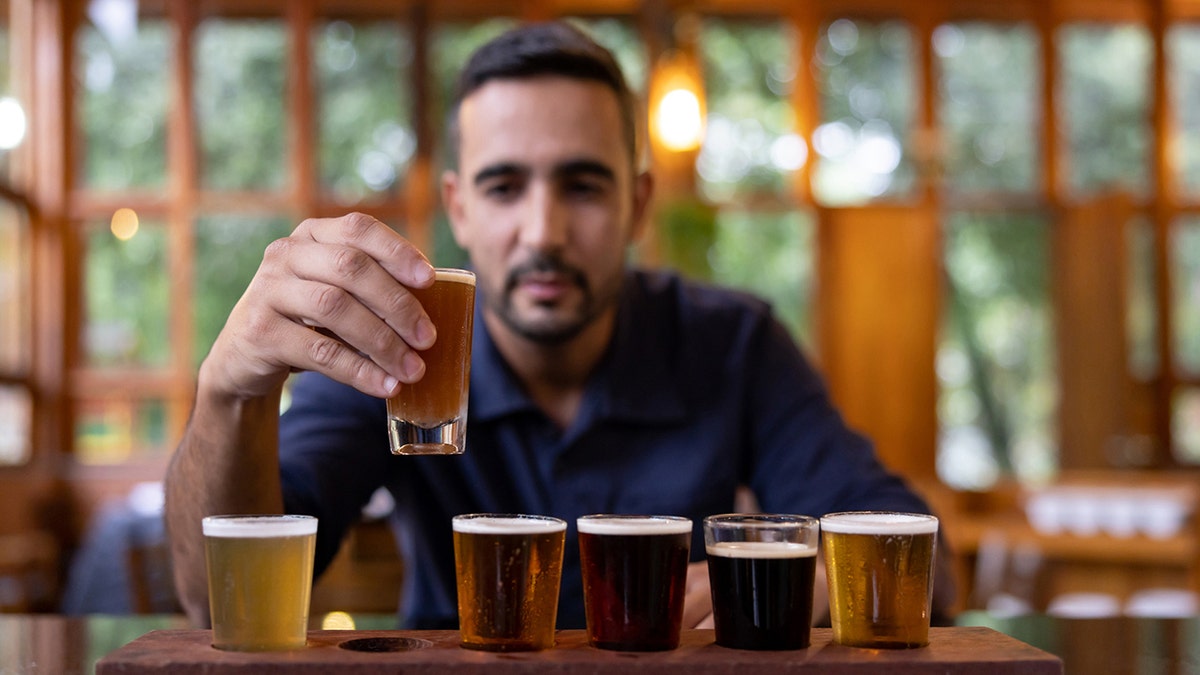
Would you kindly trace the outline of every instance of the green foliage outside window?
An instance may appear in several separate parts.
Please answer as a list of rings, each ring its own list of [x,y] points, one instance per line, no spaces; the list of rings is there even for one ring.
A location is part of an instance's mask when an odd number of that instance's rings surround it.
[[[282,20],[234,21],[212,19],[202,22],[197,30],[194,47],[195,101],[202,161],[202,186],[214,190],[269,189],[283,188],[288,178],[286,155],[287,119],[285,112],[287,38]]]
[[[114,191],[141,188],[163,188],[167,182],[166,159],[166,131],[172,40],[170,28],[165,21],[146,20],[133,33],[106,33],[87,24],[81,28],[76,38],[77,115],[84,141],[80,181],[92,189]]]

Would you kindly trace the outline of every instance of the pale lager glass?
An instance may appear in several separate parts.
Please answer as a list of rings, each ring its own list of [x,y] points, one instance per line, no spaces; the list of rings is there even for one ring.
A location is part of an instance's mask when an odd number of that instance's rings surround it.
[[[708,517],[703,522],[711,592],[716,643],[725,647],[756,650],[777,650],[800,649],[809,646],[812,615],[816,556],[818,550],[819,528],[817,519],[800,515],[774,514],[728,514]]]
[[[243,651],[298,650],[305,646],[311,593],[317,519],[310,516],[276,515],[252,516],[210,516],[202,520],[208,576],[209,599],[213,631],[213,646],[220,649]]]
[[[820,522],[826,565],[834,642],[841,645],[874,648],[908,648],[925,646],[928,642],[938,520],[931,515],[884,512],[848,512],[825,515]]]
[[[468,514],[454,517],[452,521],[455,556],[461,647],[489,651],[529,651],[553,648],[567,522],[555,518],[540,516],[505,514]]]
[[[437,268],[435,284],[426,289],[408,289],[419,301],[436,328],[437,338],[434,346],[419,353],[427,367],[421,380],[412,384],[402,383],[397,394],[387,400],[388,428],[391,450],[395,454],[462,454],[465,444],[475,293],[475,274],[465,270]]]
[[[679,642],[693,522],[687,518],[668,516],[591,515],[577,519],[583,580],[587,631],[590,644],[598,648],[633,651],[654,651],[675,649]]]

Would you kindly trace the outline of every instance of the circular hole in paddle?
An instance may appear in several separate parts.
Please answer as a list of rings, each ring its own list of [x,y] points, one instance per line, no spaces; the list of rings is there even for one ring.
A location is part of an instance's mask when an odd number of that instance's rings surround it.
[[[370,637],[349,640],[339,643],[339,648],[355,651],[366,652],[395,652],[417,650],[432,646],[432,642],[422,639],[403,637]]]

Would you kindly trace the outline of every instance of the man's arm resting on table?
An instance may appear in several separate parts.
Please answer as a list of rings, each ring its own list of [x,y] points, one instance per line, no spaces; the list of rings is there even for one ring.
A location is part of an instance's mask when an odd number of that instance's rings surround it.
[[[207,626],[209,622],[206,569],[201,519],[209,515],[244,513],[281,513],[283,507],[277,451],[280,389],[264,397],[243,400],[219,395],[204,389],[202,370],[196,405],[184,436],[169,465],[165,481],[166,502],[165,507],[166,526],[171,549],[176,591],[187,616],[196,626]]]

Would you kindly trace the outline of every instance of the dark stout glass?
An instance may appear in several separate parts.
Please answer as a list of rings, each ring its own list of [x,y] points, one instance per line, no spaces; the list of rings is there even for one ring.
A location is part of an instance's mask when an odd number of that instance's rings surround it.
[[[800,649],[809,646],[817,547],[794,542],[780,541],[776,542],[719,542],[707,547],[708,563],[717,644],[732,648],[758,650],[777,650]]]
[[[585,604],[589,642],[597,648],[631,651],[654,651],[675,649],[679,644],[692,526],[691,521],[685,518],[658,516],[586,516],[578,520]]]

